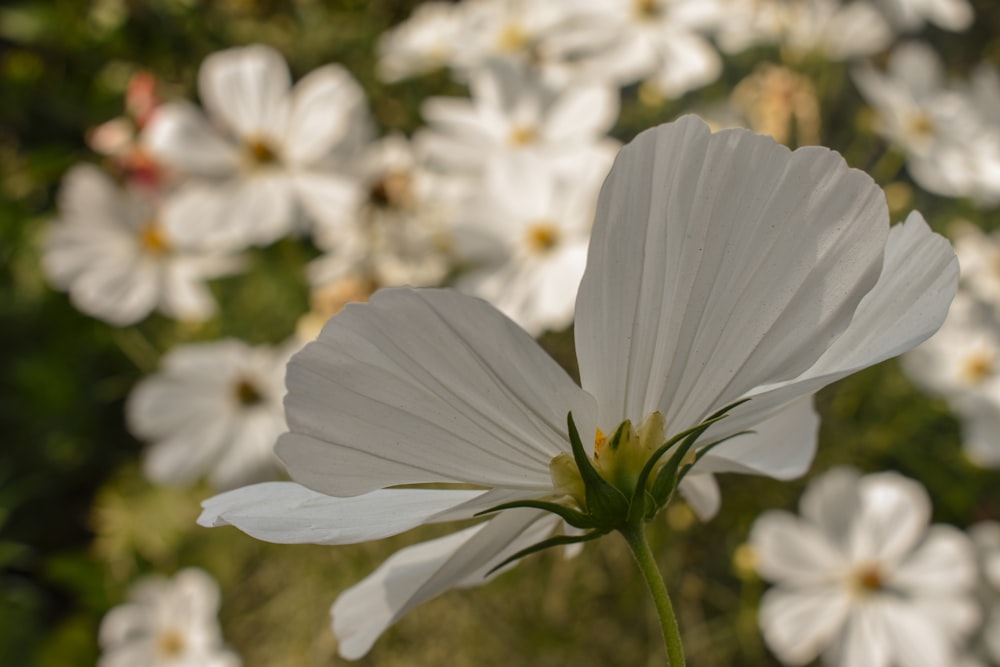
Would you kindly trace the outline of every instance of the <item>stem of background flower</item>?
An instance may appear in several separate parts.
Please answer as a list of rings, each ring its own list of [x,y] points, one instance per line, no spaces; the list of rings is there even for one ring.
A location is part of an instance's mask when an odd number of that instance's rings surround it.
[[[668,593],[648,543],[643,524],[620,529],[633,554],[650,590],[659,616],[668,659],[668,667],[685,667],[685,661],[681,639],[676,619]]]

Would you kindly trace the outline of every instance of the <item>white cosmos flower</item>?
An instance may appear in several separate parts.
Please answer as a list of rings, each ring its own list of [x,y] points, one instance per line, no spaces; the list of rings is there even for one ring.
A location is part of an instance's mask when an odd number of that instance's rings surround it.
[[[993,521],[983,521],[970,527],[968,532],[975,545],[979,560],[981,580],[984,585],[979,588],[981,602],[984,609],[984,623],[980,633],[980,644],[984,656],[988,656],[987,664],[1000,665],[1000,523]]]
[[[695,117],[643,132],[621,151],[600,194],[586,269],[577,299],[575,334],[582,387],[574,383],[528,334],[482,300],[445,290],[386,289],[364,304],[347,305],[288,365],[286,410],[290,429],[276,449],[296,483],[275,483],[238,489],[205,502],[201,525],[235,525],[255,537],[280,542],[350,543],[384,537],[423,523],[463,518],[510,500],[555,498],[569,503],[565,462],[571,449],[566,414],[571,413],[588,449],[630,419],[647,445],[686,430],[737,400],[750,397],[704,435],[703,444],[753,428],[706,453],[680,488],[704,516],[716,511],[719,495],[711,472],[738,471],[787,478],[803,473],[812,458],[818,421],[809,396],[821,386],[914,346],[938,327],[956,288],[957,268],[952,250],[916,214],[890,232],[884,195],[867,175],[847,167],[840,155],[814,146],[792,152],[768,138],[737,129],[713,133]],[[453,587],[482,584],[487,571],[559,527],[563,520],[544,511],[516,508],[449,537],[403,549],[335,602],[332,621],[342,656],[356,658],[367,652],[380,634],[413,606]],[[427,483],[472,485],[471,489],[393,488]]]
[[[147,577],[133,586],[129,593],[129,602],[112,609],[102,620],[98,634],[102,652],[97,667],[239,667],[241,662],[238,656],[226,648],[222,639],[218,622],[219,592],[217,584],[204,572],[193,567],[179,572],[171,579],[160,577]]]
[[[183,239],[163,218],[165,208],[153,199],[155,192],[136,188],[120,188],[100,169],[91,165],[77,165],[65,175],[59,191],[60,219],[48,231],[42,255],[42,268],[56,286],[67,291],[74,306],[83,312],[118,326],[133,324],[156,310],[177,319],[198,321],[210,317],[215,311],[215,302],[205,283],[208,279],[232,273],[240,269],[241,261],[218,252],[204,250]]]
[[[956,649],[975,627],[979,617],[971,592],[976,580],[975,556],[970,540],[955,527],[929,524],[931,506],[926,491],[917,483],[892,472],[862,476],[854,469],[835,468],[812,482],[800,502],[801,518],[783,511],[768,511],[753,524],[750,540],[758,560],[757,568],[763,578],[777,584],[763,596],[759,621],[769,648],[787,665],[805,665],[822,653],[825,664],[843,667],[939,667],[952,664]]]
[[[467,203],[466,210],[459,215],[454,234],[457,256],[477,265],[457,279],[457,289],[485,299],[535,337],[548,330],[562,330],[572,323],[577,290],[586,263],[587,249],[599,188],[610,167],[610,156],[606,162],[596,159],[576,164],[573,168],[554,169],[548,161],[523,155],[491,169],[484,188]]]
[[[876,0],[876,4],[880,7],[893,24],[902,30],[913,31],[923,28],[925,22],[930,22],[946,30],[961,31],[971,26],[974,19],[973,7],[965,0]]]
[[[230,339],[216,342],[187,344],[173,349],[164,357],[159,372],[141,381],[130,394],[125,410],[129,429],[137,436],[151,443],[144,458],[144,472],[154,483],[186,485],[206,474],[215,488],[226,489],[276,476],[276,463],[272,451],[277,438],[286,428],[281,402],[284,394],[284,371],[288,358],[299,345],[294,341],[277,348],[266,346],[252,347],[238,340]]]
[[[159,108],[143,139],[159,160],[188,178],[172,211],[172,224],[194,239],[227,247],[270,243],[294,230],[300,208],[313,218],[341,215],[341,209],[352,206],[359,193],[345,165],[368,137],[368,124],[363,91],[350,74],[338,65],[328,65],[312,72],[292,87],[287,65],[280,54],[266,46],[257,45],[220,51],[206,58],[199,71],[199,93],[209,117],[188,103],[168,103]]]
[[[469,84],[472,98],[430,98],[423,105],[422,112],[429,125],[416,136],[417,148],[428,164],[450,173],[473,176],[482,173],[487,165],[518,155],[529,153],[554,161],[575,163],[580,160],[594,159],[593,153],[612,153],[618,144],[604,137],[617,118],[619,103],[617,90],[609,85],[579,83],[561,89],[543,81],[534,71],[523,66],[502,61],[493,61],[471,72]]]

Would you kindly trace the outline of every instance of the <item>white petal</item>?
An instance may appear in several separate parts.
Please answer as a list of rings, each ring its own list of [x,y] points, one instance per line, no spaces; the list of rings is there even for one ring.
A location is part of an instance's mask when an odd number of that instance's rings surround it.
[[[890,568],[902,560],[917,544],[928,528],[931,506],[925,489],[917,482],[892,472],[868,475],[859,482],[859,509],[850,537],[849,547],[853,562],[875,561]]]
[[[734,129],[713,134],[698,118],[688,118],[644,132],[621,151],[601,193],[586,272],[578,296],[576,336],[583,387],[598,398],[601,427],[612,427],[625,416],[637,422],[657,409],[677,428],[689,427],[759,384],[789,379],[808,368],[849,324],[859,301],[878,279],[888,219],[884,197],[867,174],[848,168],[839,155],[825,149],[804,148],[792,153],[769,138]]]
[[[217,52],[207,57],[199,70],[199,90],[202,102],[211,115],[218,119],[242,139],[279,139],[284,135],[287,119],[291,83],[287,65],[281,55],[272,48],[260,44]]]
[[[721,503],[721,496],[719,487],[713,475],[696,472],[692,472],[681,481],[679,488],[689,506],[702,521],[708,521],[717,513]]]
[[[752,400],[735,408],[731,415],[709,431],[705,438],[717,437],[753,426],[763,417],[791,399],[814,392],[832,382],[859,370],[902,353],[930,337],[941,326],[957,289],[958,264],[950,244],[942,237],[932,232],[919,214],[914,211],[903,224],[892,227],[886,246],[885,262],[878,282],[862,301],[849,327],[811,367],[794,380],[754,392]]]
[[[206,527],[231,525],[258,539],[278,543],[350,544],[383,538],[400,533],[427,522],[435,515],[483,495],[482,491],[412,489],[386,489],[348,498],[339,498],[319,493],[292,482],[268,482],[238,489],[210,498],[202,503],[203,511],[197,522]]]
[[[807,489],[800,499],[800,509],[802,516],[817,526],[832,544],[845,544],[859,509],[859,501],[858,484],[862,475],[856,470],[846,466],[840,466],[829,470],[811,481]]]
[[[963,532],[951,526],[935,525],[929,528],[923,542],[907,555],[891,575],[888,585],[906,589],[921,594],[938,594],[958,596],[964,591],[971,591],[977,579],[977,566],[975,552],[972,542]]]
[[[368,577],[340,595],[332,607],[333,629],[339,640],[339,653],[344,658],[357,659],[366,654],[380,635],[407,611],[451,588],[479,586],[489,580],[487,573],[498,563],[513,554],[544,539],[555,527],[558,520],[552,516],[524,510],[505,511],[490,521],[448,536],[403,549],[392,556]]]
[[[891,650],[891,640],[885,622],[885,615],[883,610],[872,604],[855,605],[850,615],[844,632],[839,642],[833,645],[827,654],[825,662],[838,667],[890,667],[892,655]]]
[[[759,623],[767,645],[783,663],[790,665],[804,665],[820,654],[831,642],[844,625],[849,609],[849,599],[843,590],[832,586],[802,589],[773,588],[764,595],[761,604]]]
[[[792,479],[805,473],[812,461],[816,449],[819,424],[819,416],[813,406],[812,396],[807,396],[792,403],[773,416],[754,426],[752,432],[725,441],[708,452],[695,468],[695,472],[736,472],[767,475],[779,479]]]
[[[841,573],[846,570],[846,562],[843,556],[814,525],[787,512],[769,511],[764,513],[754,522],[749,540],[757,556],[757,570],[765,580],[801,586],[829,585],[839,581]]]
[[[547,112],[544,134],[547,140],[557,145],[592,138],[599,138],[611,128],[617,117],[619,109],[619,96],[617,90],[601,84],[568,88]]]
[[[935,622],[934,618],[923,614],[921,609],[904,599],[886,598],[884,602],[884,625],[892,654],[894,663],[904,667],[937,667],[954,664],[954,656],[947,632]]]
[[[239,154],[236,145],[221,136],[216,128],[211,125],[200,110],[187,103],[167,103],[158,108],[150,124],[144,131],[143,142],[162,162],[186,175],[209,177],[225,176],[234,173],[239,168]]]
[[[311,164],[325,156],[346,133],[362,130],[359,123],[354,122],[364,106],[364,92],[346,69],[338,65],[328,65],[312,72],[297,83],[293,92],[291,111],[284,141],[284,156],[290,163],[298,165]]]
[[[456,482],[545,492],[552,488],[548,465],[555,455],[569,450],[565,416],[572,411],[583,439],[594,437],[593,402],[526,333],[486,303],[448,290],[381,289],[367,304],[351,304],[327,324],[318,340],[305,347],[288,365],[286,412],[291,432],[281,438],[276,450],[297,482],[332,495],[354,495],[391,485],[427,482]]]

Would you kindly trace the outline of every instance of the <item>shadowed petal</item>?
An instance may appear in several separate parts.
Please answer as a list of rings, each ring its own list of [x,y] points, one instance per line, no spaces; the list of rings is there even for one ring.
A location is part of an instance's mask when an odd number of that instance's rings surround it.
[[[587,267],[578,296],[576,337],[583,387],[597,398],[602,428],[626,417],[638,422],[657,409],[678,429],[688,427],[758,385],[793,378],[814,363],[849,324],[859,302],[879,278],[888,217],[884,196],[868,175],[847,167],[840,155],[821,148],[803,148],[793,153],[769,138],[740,131],[714,133],[699,119],[689,117],[643,133],[621,151],[601,193]]]
[[[554,530],[559,520],[551,515],[525,510],[511,510],[503,513],[490,521],[441,538],[405,548],[393,555],[368,577],[341,594],[332,606],[333,629],[339,640],[339,654],[346,659],[358,659],[368,652],[378,637],[392,624],[416,605],[429,600],[451,588],[479,586],[492,578],[486,574],[490,569],[511,555],[544,539]]]
[[[286,411],[291,432],[280,439],[276,450],[296,481],[322,492],[340,496],[354,495],[391,485],[428,482],[456,482],[546,492],[552,488],[548,464],[559,453],[569,451],[565,416],[572,410],[581,433],[594,433],[592,399],[520,328],[483,301],[450,291],[398,288],[379,291],[368,304],[351,304],[327,324],[318,340],[293,357],[288,369]]]

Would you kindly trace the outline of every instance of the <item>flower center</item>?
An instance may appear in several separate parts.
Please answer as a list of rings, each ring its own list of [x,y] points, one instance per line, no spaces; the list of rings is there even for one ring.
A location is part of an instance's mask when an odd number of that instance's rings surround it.
[[[635,489],[642,469],[655,451],[664,443],[665,424],[662,415],[657,411],[648,416],[636,432],[629,419],[621,423],[609,439],[599,427],[595,432],[592,464],[601,477],[629,497]],[[572,456],[564,453],[556,456],[550,463],[550,473],[557,493],[570,496],[582,508],[586,507],[584,482]]]
[[[246,407],[250,407],[263,402],[264,396],[254,383],[244,377],[238,380],[233,389],[234,394],[239,405]]]
[[[986,351],[980,350],[966,356],[962,361],[959,375],[967,383],[974,386],[981,384],[993,374],[995,365],[995,359],[994,355]]]
[[[279,162],[279,157],[277,151],[273,148],[269,142],[262,138],[252,138],[246,144],[246,154],[251,165],[255,167],[267,166]]]
[[[551,222],[542,220],[534,223],[528,227],[526,235],[526,243],[528,248],[533,254],[540,255],[544,255],[553,250],[558,243],[560,238],[560,233],[558,228]]]
[[[406,207],[412,198],[411,179],[409,173],[399,170],[389,170],[373,184],[369,192],[369,202],[375,207],[385,209],[401,209]]]
[[[502,52],[510,53],[518,51],[525,47],[528,41],[528,34],[519,24],[513,23],[507,23],[500,31],[497,37],[497,46]]]
[[[523,147],[534,143],[537,139],[537,131],[534,127],[527,125],[519,126],[512,129],[509,136],[509,140],[510,144],[516,147]]]
[[[166,252],[171,248],[161,226],[155,220],[151,220],[142,225],[139,232],[139,238],[141,246],[147,253],[158,255]]]
[[[637,16],[643,20],[649,20],[657,18],[662,14],[663,9],[660,5],[659,0],[636,0],[634,4],[634,9]]]
[[[159,634],[157,639],[156,646],[157,653],[164,658],[171,659],[179,657],[185,651],[185,640],[183,635],[176,629],[170,628]]]
[[[885,586],[883,575],[879,567],[874,564],[868,564],[858,569],[854,574],[852,584],[854,590],[859,593],[864,594],[868,594],[882,590]]]
[[[910,117],[908,123],[908,129],[912,134],[921,139],[926,139],[930,138],[934,135],[936,127],[934,119],[928,114],[921,112]]]

